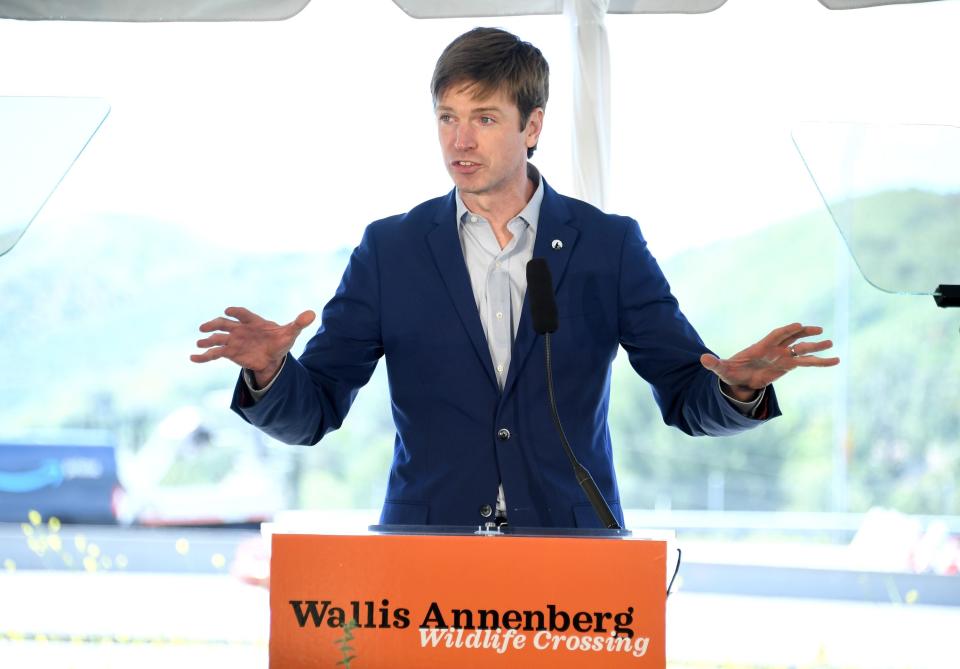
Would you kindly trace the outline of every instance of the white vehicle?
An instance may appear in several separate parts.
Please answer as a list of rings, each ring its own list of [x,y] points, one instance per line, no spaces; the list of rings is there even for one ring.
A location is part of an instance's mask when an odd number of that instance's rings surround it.
[[[127,492],[117,514],[121,522],[149,526],[244,526],[256,528],[263,522],[271,520],[277,512],[290,507],[293,491],[290,478],[291,449],[238,421],[226,407],[222,393],[215,393],[201,406],[192,405],[180,408],[163,419],[136,453],[124,452],[120,458],[120,473]]]

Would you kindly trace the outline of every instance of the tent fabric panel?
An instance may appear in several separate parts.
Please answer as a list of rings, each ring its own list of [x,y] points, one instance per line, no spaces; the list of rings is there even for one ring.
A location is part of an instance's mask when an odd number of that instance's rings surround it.
[[[411,17],[421,19],[562,14],[564,4],[563,0],[394,0],[395,4]],[[693,14],[713,12],[725,4],[728,0],[610,0],[608,14],[678,13]],[[853,9],[894,4],[909,4],[921,2],[935,2],[944,0],[818,0],[822,5],[833,10]]]
[[[264,21],[283,20],[297,15],[311,0],[62,0],[0,0],[0,18],[26,20],[100,21],[109,22],[171,22],[212,21]]]
[[[411,17],[420,19],[439,18],[450,18],[562,14],[564,5],[563,0],[394,0],[395,4]],[[610,0],[608,12],[612,14],[655,13],[703,13],[713,11],[723,5],[727,0]]]
[[[856,9],[886,5],[901,4],[910,4],[924,2],[935,2],[943,0],[819,0],[822,5],[832,10],[839,10]]]

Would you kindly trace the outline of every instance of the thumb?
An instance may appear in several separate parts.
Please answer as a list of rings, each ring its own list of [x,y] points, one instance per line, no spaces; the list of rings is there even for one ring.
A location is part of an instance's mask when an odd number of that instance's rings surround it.
[[[720,365],[720,360],[714,355],[707,353],[700,356],[700,361],[703,367],[711,371],[715,371]]]
[[[312,323],[316,319],[316,314],[311,310],[307,310],[297,316],[297,318],[290,324],[295,327],[298,331],[301,331]]]

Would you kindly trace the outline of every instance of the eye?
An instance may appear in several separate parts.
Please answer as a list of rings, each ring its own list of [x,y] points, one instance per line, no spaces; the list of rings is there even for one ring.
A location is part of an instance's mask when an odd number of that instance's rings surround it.
[[[438,121],[441,123],[450,123],[452,120],[452,116],[447,113],[443,113],[438,116]]]
[[[482,116],[481,118],[480,116],[480,121],[481,125],[491,125],[495,123],[495,119],[492,117],[486,116]]]

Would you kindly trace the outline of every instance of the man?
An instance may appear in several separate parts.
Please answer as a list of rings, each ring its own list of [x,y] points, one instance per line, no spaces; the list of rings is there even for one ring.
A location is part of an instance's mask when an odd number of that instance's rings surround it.
[[[665,421],[691,434],[724,435],[747,429],[780,414],[771,382],[794,367],[838,364],[809,354],[830,348],[830,341],[795,343],[822,330],[798,324],[784,326],[726,361],[714,356],[687,322],[633,220],[605,214],[588,204],[556,194],[528,161],[538,144],[548,95],[548,66],[538,49],[501,30],[478,28],[455,39],[439,59],[431,82],[441,150],[456,189],[403,214],[372,223],[352,255],[337,292],[323,310],[321,326],[298,360],[288,354],[295,339],[316,317],[308,310],[286,325],[278,325],[238,307],[199,327],[210,335],[197,343],[208,351],[191,357],[197,363],[225,357],[244,367],[232,406],[247,421],[286,443],[314,444],[341,424],[359,388],[368,381],[381,355],[386,359],[397,436],[381,523],[475,525],[496,519],[520,526],[597,527],[597,517],[575,480],[552,425],[543,370],[543,341],[531,328],[524,266],[534,256],[547,260],[553,277],[561,325],[553,337],[557,401],[570,443],[622,523],[607,420],[611,363],[619,345],[627,351],[631,364],[652,386]]]

